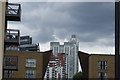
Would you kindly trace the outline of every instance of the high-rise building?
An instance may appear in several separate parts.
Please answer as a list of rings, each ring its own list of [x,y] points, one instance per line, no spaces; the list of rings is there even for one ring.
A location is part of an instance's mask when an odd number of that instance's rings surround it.
[[[65,79],[66,75],[65,69],[66,65],[65,60],[65,53],[58,53],[58,56],[54,56],[52,53],[47,67],[46,73],[44,79],[47,80],[52,79],[61,80]]]
[[[64,42],[64,45],[60,45],[60,43],[58,42],[51,42],[50,45],[51,50],[53,50],[53,55],[57,56],[59,52],[60,53],[65,53],[66,57],[66,78],[72,78],[74,74],[76,74],[78,71],[78,57],[79,43],[75,35],[72,35],[69,41],[68,42]]]

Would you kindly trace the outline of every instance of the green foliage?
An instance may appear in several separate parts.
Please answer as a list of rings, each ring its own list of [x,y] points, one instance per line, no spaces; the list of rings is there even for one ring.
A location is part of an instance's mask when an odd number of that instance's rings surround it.
[[[83,80],[83,76],[82,72],[80,72],[76,73],[73,77],[73,80]]]

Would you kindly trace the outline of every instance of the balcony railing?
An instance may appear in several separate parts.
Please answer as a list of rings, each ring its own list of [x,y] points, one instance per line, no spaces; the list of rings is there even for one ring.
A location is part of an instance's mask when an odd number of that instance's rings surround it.
[[[16,4],[8,3],[6,13],[6,17],[7,15],[6,19],[10,21],[20,21],[21,19],[21,5],[20,4]]]
[[[19,51],[19,47],[9,46],[10,47],[6,47],[5,50],[8,51]]]
[[[4,59],[4,70],[18,70],[18,57],[16,56],[5,56]]]
[[[24,45],[20,45],[20,47],[19,45],[20,51],[39,51],[38,45],[36,44],[26,44]]]
[[[5,42],[9,44],[9,43],[12,44],[10,43],[14,43],[17,44],[15,43],[19,44],[20,37],[20,33],[19,30],[9,29],[7,29],[6,33]]]

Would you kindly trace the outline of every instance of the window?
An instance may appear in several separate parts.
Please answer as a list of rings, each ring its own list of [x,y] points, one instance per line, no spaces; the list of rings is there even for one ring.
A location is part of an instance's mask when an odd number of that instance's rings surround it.
[[[36,78],[36,71],[34,70],[26,70],[26,78]]]
[[[65,53],[67,53],[68,55],[69,51],[69,47],[65,47]]]
[[[106,70],[107,68],[107,61],[98,61],[98,69],[102,70]]]
[[[4,73],[4,78],[12,78],[12,71],[8,70],[5,70]]]
[[[32,68],[36,67],[36,59],[26,59],[26,67],[34,67]]]
[[[99,80],[107,80],[107,72],[98,72],[98,76]]]
[[[10,69],[17,70],[18,68],[18,57],[16,56],[5,56],[4,59],[4,69],[5,69],[9,70],[7,69],[12,70]]]
[[[54,53],[56,53],[57,55],[58,51],[58,47],[54,47]]]

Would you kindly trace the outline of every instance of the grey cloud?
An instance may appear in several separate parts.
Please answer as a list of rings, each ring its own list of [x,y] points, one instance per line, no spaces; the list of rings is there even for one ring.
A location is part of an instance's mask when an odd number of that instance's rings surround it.
[[[31,30],[38,30],[33,36],[35,42],[39,42],[44,43],[51,41],[55,39],[53,35],[55,35],[59,37],[61,39],[63,39],[72,34],[76,34],[81,42],[97,42],[98,39],[105,38],[113,40],[114,36],[113,37],[114,29],[114,17],[115,19],[114,10],[114,3],[109,3],[103,2],[99,3],[94,2],[89,3],[85,2],[86,3],[80,2],[71,2],[63,3],[65,2],[58,3],[52,2],[48,3],[42,2],[40,3],[21,3],[22,5],[22,22],[19,24],[24,24],[27,28],[31,28]],[[111,41],[110,42],[111,45],[115,43]],[[103,42],[103,43],[100,44],[108,45]]]

